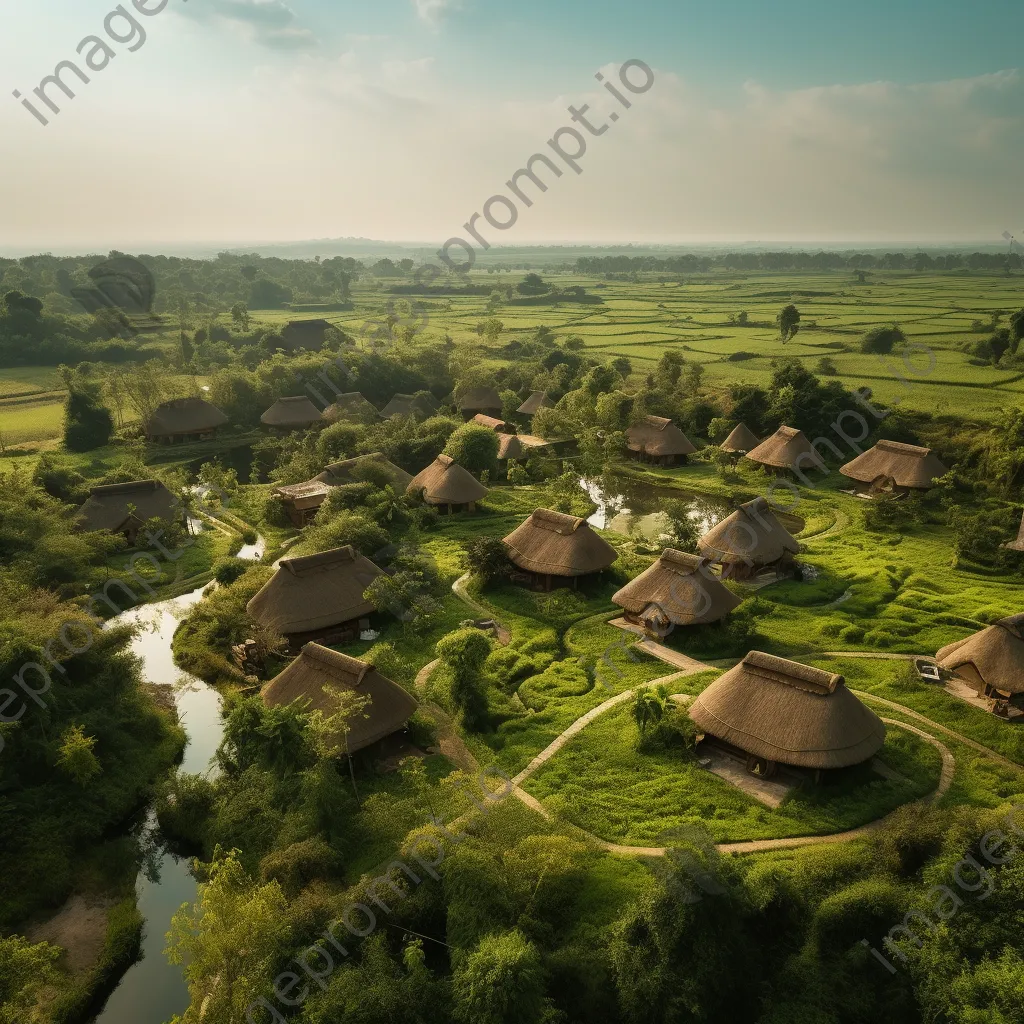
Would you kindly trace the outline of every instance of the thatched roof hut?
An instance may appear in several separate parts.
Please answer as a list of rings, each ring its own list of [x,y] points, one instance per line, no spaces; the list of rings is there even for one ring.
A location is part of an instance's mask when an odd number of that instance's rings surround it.
[[[324,419],[331,423],[346,421],[365,423],[379,419],[380,415],[374,406],[359,392],[338,395],[335,401],[325,409],[322,415]]]
[[[721,450],[730,454],[745,454],[757,448],[762,443],[751,430],[743,423],[739,423],[720,446]]]
[[[468,419],[477,413],[493,414],[500,415],[502,408],[502,401],[496,389],[489,387],[480,387],[467,390],[458,400],[456,404],[461,413]]]
[[[429,505],[446,506],[451,510],[473,506],[488,494],[488,490],[466,470],[447,455],[441,454],[435,461],[412,479],[407,488],[407,494],[420,498]]]
[[[842,676],[755,651],[704,690],[690,707],[690,717],[702,731],[772,766],[779,763],[814,769],[837,769],[862,763],[875,755],[885,742],[885,727],[881,720],[848,689]]]
[[[626,434],[628,450],[641,458],[664,464],[671,463],[696,452],[696,448],[676,425],[670,419],[654,416],[647,416],[643,421],[628,428]]]
[[[769,438],[747,453],[746,458],[769,469],[802,472],[805,468],[827,469],[821,457],[806,438],[802,431],[783,425]]]
[[[416,395],[396,394],[381,411],[380,415],[385,419],[401,416],[406,416],[421,419],[426,419],[436,414],[440,407],[436,399],[428,393],[423,392]]]
[[[555,408],[556,403],[544,392],[540,391],[534,391],[522,404],[517,410],[518,414],[531,417],[543,408]]]
[[[1007,549],[1017,551],[1024,552],[1024,519],[1023,517],[1018,537],[1016,541],[1006,544]]]
[[[990,696],[999,693],[1010,695],[1024,692],[1024,613],[1000,620],[984,630],[941,649],[935,656],[939,666],[955,673],[968,681],[977,688],[979,695]]]
[[[327,688],[353,691],[371,699],[364,716],[354,715],[347,724],[347,737],[343,731],[337,738],[337,743],[351,755],[404,728],[418,707],[417,701],[399,685],[383,675],[372,665],[315,643],[308,643],[302,649],[298,657],[262,689],[261,697],[268,707],[289,705],[296,701],[302,701],[309,711],[319,711],[328,717],[336,712],[336,704]]]
[[[85,531],[104,531],[123,534],[131,544],[135,542],[140,527],[149,520],[156,519],[178,522],[183,518],[182,502],[161,482],[154,479],[98,486],[91,489],[90,496],[77,512]]]
[[[841,473],[873,492],[888,490],[929,490],[933,485],[934,480],[946,474],[947,469],[933,453],[931,449],[882,439],[871,449],[863,453],[840,469]]]
[[[332,638],[359,631],[353,624],[372,613],[375,607],[362,596],[367,588],[383,571],[349,545],[317,554],[282,560],[276,573],[248,603],[246,613],[262,625],[288,638],[293,647],[307,640]]]
[[[266,426],[283,430],[305,429],[323,420],[322,414],[306,395],[279,398],[275,404],[262,415],[261,422]]]
[[[766,567],[784,568],[800,550],[799,542],[788,532],[775,515],[767,499],[760,497],[742,505],[731,515],[705,534],[698,543],[699,550],[706,558],[723,566],[723,575],[729,578],[746,578]]]
[[[335,326],[323,318],[290,321],[281,331],[281,336],[287,348],[292,350],[303,349],[319,351],[323,346],[327,330]]]
[[[554,577],[577,579],[606,569],[619,558],[615,548],[598,535],[584,519],[563,513],[545,509],[536,509],[526,521],[503,540],[511,562],[524,571],[547,579]]]
[[[217,407],[199,397],[189,397],[169,401],[162,404],[154,411],[146,426],[146,434],[150,441],[161,443],[174,443],[214,437],[218,429],[229,423],[228,417]]]
[[[497,458],[501,461],[511,459],[524,460],[553,447],[552,443],[544,439],[533,435],[519,434],[499,434],[499,450]]]
[[[655,563],[615,594],[611,600],[623,608],[629,621],[641,623],[650,631],[664,637],[676,626],[696,625],[721,621],[742,602],[712,573],[707,560],[695,555],[667,548]]]
[[[514,426],[499,418],[486,415],[480,413],[472,417],[469,422],[495,431],[501,433],[515,433]]]

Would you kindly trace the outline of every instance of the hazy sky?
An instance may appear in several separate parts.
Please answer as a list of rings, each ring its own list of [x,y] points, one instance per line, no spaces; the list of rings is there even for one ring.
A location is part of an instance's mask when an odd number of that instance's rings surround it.
[[[366,0],[167,0],[164,9],[145,18],[124,1],[148,36],[139,48],[124,17],[110,22],[118,43],[103,30],[113,0],[0,0],[5,29],[0,46],[7,101],[0,106],[4,203],[0,207],[0,247],[153,248],[159,242],[247,242],[347,236],[444,242],[495,193],[570,119],[567,106],[589,103],[597,127],[615,110],[622,115],[601,137],[590,137],[579,177],[568,169],[507,232],[487,231],[497,244],[539,241],[999,240],[1004,229],[1024,235],[1024,72],[1019,70],[1024,9],[1018,0],[862,0],[858,4],[822,0],[664,0]],[[620,65],[631,58],[651,65],[656,84],[624,111],[593,77],[599,71],[615,83]],[[91,79],[87,85],[65,72],[76,99],[48,89],[62,112],[51,113],[32,93],[61,60],[74,60]],[[86,70],[84,56],[107,60],[94,42],[75,52],[86,36],[101,35],[116,55],[101,71]],[[10,94],[17,89],[51,119],[44,127]],[[135,0],[153,12],[162,0]]]

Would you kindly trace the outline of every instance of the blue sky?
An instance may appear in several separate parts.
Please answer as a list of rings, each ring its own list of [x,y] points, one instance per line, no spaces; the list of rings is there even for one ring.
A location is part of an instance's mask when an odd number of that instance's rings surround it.
[[[615,104],[592,77],[601,68],[613,82],[623,61],[636,57],[652,67],[657,83],[603,137],[590,140],[583,176],[565,175],[497,241],[984,240],[1024,229],[1019,183],[1024,149],[1023,5],[999,0],[959,3],[864,0],[857,4],[738,0],[613,3],[608,0],[377,0],[359,5],[333,0],[169,0],[164,10],[138,19],[148,38],[136,52],[107,39],[116,55],[44,128],[12,97],[0,109],[0,131],[16,158],[4,161],[6,191],[23,199],[0,212],[0,236],[10,245],[33,247],[178,242],[237,242],[344,236],[443,241],[461,227],[561,125],[570,125],[567,105],[586,103],[606,116]],[[89,34],[101,34],[113,0],[56,0],[28,5],[8,3],[0,58],[8,86],[27,95]]]

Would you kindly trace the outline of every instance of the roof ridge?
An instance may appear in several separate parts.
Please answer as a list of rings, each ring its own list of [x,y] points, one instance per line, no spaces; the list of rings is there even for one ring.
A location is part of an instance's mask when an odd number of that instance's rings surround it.
[[[829,695],[846,682],[843,676],[759,651],[750,651],[743,660],[744,666],[760,676],[787,685],[821,695]]]
[[[319,568],[342,563],[354,563],[360,555],[351,544],[314,554],[281,560],[280,567],[286,569],[295,576],[310,569]]]

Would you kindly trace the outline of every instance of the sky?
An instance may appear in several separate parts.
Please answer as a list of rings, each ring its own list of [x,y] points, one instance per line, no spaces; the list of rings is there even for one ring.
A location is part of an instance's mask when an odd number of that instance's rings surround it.
[[[3,146],[0,248],[4,251],[158,251],[161,244],[238,245],[317,238],[357,237],[442,244],[487,207],[501,228],[477,217],[476,228],[490,244],[767,242],[999,242],[1005,230],[1024,237],[1024,57],[1024,5],[999,0],[864,0],[856,4],[801,0],[632,0],[372,0],[123,0],[36,0],[32,4],[1,0],[0,70],[8,90],[0,111]],[[537,165],[550,188],[542,194],[526,180],[527,206],[506,184],[534,153],[546,153],[561,175]],[[89,83],[64,70],[73,100],[51,84],[46,91],[58,114],[33,93],[61,61],[74,61]],[[548,144],[562,128],[573,128],[587,145],[575,168]],[[568,111],[588,104],[593,136]],[[556,139],[570,156],[579,142],[564,131]],[[21,103],[25,99],[50,122],[45,126]],[[605,90],[613,84],[630,107]]]

